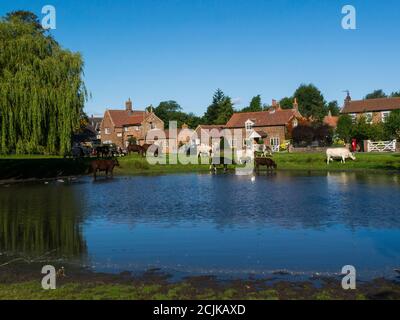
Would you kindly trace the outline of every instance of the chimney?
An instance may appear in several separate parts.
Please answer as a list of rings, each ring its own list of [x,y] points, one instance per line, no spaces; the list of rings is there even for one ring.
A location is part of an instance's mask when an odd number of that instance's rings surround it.
[[[133,110],[132,106],[132,102],[130,98],[129,97],[128,102],[127,100],[125,104],[126,106],[126,111],[132,112]]]
[[[351,102],[352,99],[351,98],[349,90],[345,91],[347,92],[347,95],[344,101],[345,103],[346,106],[349,102]]]
[[[294,98],[293,109],[298,110],[298,103],[297,98]]]

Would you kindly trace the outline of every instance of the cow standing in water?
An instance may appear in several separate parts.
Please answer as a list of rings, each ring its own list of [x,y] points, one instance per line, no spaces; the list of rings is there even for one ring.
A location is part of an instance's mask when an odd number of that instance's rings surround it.
[[[113,174],[113,171],[115,166],[118,166],[119,168],[119,164],[118,160],[114,159],[115,160],[95,160],[91,162],[91,167],[93,171],[94,180],[96,180],[97,176],[97,171],[101,172],[104,171],[105,171],[106,175],[106,177],[108,177],[108,173],[110,173],[112,178]]]

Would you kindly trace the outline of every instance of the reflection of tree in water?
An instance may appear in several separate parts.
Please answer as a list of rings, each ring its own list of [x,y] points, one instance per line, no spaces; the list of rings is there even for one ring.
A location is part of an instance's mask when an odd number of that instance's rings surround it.
[[[74,195],[73,188],[68,187],[36,186],[12,186],[8,188],[3,187],[0,193],[0,250],[13,254],[35,256],[39,256],[47,253],[51,251],[58,257],[80,257],[86,253],[86,245],[84,241],[80,227],[81,217],[81,208],[78,200]]]

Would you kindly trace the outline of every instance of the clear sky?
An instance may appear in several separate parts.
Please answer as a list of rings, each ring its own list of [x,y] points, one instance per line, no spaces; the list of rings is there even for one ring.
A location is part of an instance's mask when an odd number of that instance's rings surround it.
[[[264,103],[290,95],[302,83],[314,83],[323,93],[327,100],[338,100],[341,105],[345,95],[343,90],[349,89],[354,100],[375,89],[383,89],[388,92],[400,90],[400,1],[395,0],[210,0],[6,0],[0,0],[0,15],[19,9],[30,10],[42,17],[41,10],[44,5],[53,4],[57,11],[57,29],[51,32],[65,48],[82,53],[85,61],[85,82],[92,95],[86,106],[87,114],[102,114],[106,108],[122,108],[126,99],[131,96],[135,108],[142,109],[152,103],[155,107],[162,100],[177,100],[186,111],[202,115],[209,103],[215,89],[220,88],[237,102],[237,108],[247,105],[252,96],[260,93]],[[341,26],[342,15],[341,10],[345,4],[352,4],[357,10],[357,30],[344,30]]]

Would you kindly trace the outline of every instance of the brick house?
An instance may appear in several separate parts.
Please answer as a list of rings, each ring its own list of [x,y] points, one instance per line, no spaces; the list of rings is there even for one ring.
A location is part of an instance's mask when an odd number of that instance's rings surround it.
[[[101,124],[100,137],[102,143],[107,144],[113,143],[122,148],[126,148],[131,138],[135,138],[138,144],[144,144],[147,134],[150,130],[159,129],[164,130],[164,122],[151,111],[133,111],[132,102],[130,99],[126,103],[125,110],[106,110]]]
[[[363,115],[368,123],[377,123],[384,122],[387,117],[389,116],[391,111],[396,110],[400,110],[400,98],[382,98],[376,99],[356,100],[352,100],[349,94],[348,94],[345,100],[341,113],[350,115],[354,121]]]
[[[263,140],[264,144],[269,146],[274,150],[279,149],[279,145],[289,138],[292,129],[298,125],[300,121],[304,120],[298,109],[298,104],[296,100],[294,101],[292,109],[281,109],[280,105],[274,100],[273,100],[271,109],[267,111],[256,112],[234,113],[224,128],[233,129],[242,129],[243,131],[242,135],[245,141],[244,142],[246,145]]]

